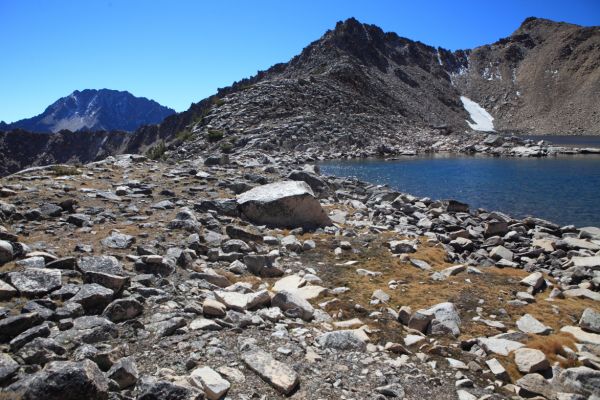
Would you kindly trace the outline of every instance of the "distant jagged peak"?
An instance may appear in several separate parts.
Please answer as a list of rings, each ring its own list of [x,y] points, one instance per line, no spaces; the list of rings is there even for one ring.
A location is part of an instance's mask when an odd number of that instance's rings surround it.
[[[21,120],[4,126],[4,130],[20,128],[39,133],[54,133],[64,129],[73,131],[114,130],[127,131],[131,132],[144,125],[160,123],[164,118],[175,113],[172,109],[162,106],[158,102],[142,97],[137,97],[129,92],[109,89],[86,89],[74,91],[70,94],[57,100],[46,108],[43,113],[31,118]]]

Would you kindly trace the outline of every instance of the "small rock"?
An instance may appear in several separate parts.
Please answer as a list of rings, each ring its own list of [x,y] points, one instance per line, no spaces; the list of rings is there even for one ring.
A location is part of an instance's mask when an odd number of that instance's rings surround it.
[[[320,346],[324,348],[330,348],[338,350],[364,350],[369,339],[365,332],[361,329],[355,329],[353,330],[341,330],[329,332],[320,335],[316,339]]]
[[[191,381],[198,387],[203,389],[208,400],[217,400],[222,398],[226,394],[230,387],[230,383],[221,377],[221,375],[210,367],[201,367],[203,368],[198,368],[193,371],[190,376]]]
[[[600,334],[600,312],[594,310],[590,308],[586,308],[582,314],[579,322],[579,326],[583,329],[587,331]]]
[[[109,370],[106,375],[109,378],[116,382],[121,390],[129,387],[134,385],[137,381],[139,376],[137,368],[135,361],[132,357],[124,357],[115,363]]]
[[[13,258],[13,248],[9,241],[0,240],[0,265],[4,264],[12,260]]]
[[[204,300],[202,308],[203,308],[203,314],[206,316],[216,317],[220,318],[226,316],[226,306],[222,303],[212,299],[208,298]]]
[[[514,359],[518,369],[522,372],[526,374],[545,370],[550,367],[549,363],[545,355],[542,351],[535,349],[525,348],[521,348],[514,351]]]
[[[411,264],[416,267],[422,270],[427,271],[431,270],[432,268],[427,262],[417,259],[415,259],[411,258],[410,261]]]
[[[544,325],[539,321],[529,314],[524,314],[516,323],[518,329],[525,333],[537,334],[542,335],[547,335],[552,332],[552,328]]]
[[[294,293],[286,290],[284,290],[277,293],[271,300],[272,306],[279,307],[282,311],[294,313],[304,320],[308,321],[312,319],[314,314],[314,309],[310,303]]]
[[[135,242],[135,238],[132,236],[124,234],[114,231],[111,235],[102,240],[101,243],[106,247],[116,249],[126,249],[130,247]]]
[[[299,377],[297,373],[288,366],[274,359],[270,354],[258,349],[252,349],[244,353],[241,357],[246,366],[259,375],[264,380],[277,390],[285,395],[289,395],[298,385],[299,381]]]
[[[509,380],[509,376],[506,370],[502,365],[496,358],[493,358],[485,361],[488,367],[492,373],[496,378],[506,382],[510,381]]]
[[[535,272],[520,281],[522,285],[530,287],[536,290],[540,288],[544,285],[544,278],[541,272]]]
[[[0,384],[4,383],[4,382],[9,380],[10,378],[16,374],[20,367],[20,365],[9,355],[5,353],[0,353]]]

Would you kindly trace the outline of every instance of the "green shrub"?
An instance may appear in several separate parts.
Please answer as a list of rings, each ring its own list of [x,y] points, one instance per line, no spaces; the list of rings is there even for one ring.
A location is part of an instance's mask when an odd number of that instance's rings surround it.
[[[255,85],[252,84],[243,84],[238,87],[238,90],[243,91],[250,89]]]
[[[213,101],[213,104],[217,106],[218,107],[219,107],[225,104],[225,101],[221,99],[217,98],[216,97]]]
[[[221,150],[222,152],[227,154],[232,152],[233,148],[234,147],[232,143],[228,142],[225,142],[221,144]]]
[[[149,159],[156,160],[164,159],[165,157],[165,153],[167,149],[165,144],[164,141],[160,141],[158,144],[150,148],[146,153],[146,155]]]
[[[186,130],[179,132],[176,135],[176,139],[182,142],[184,142],[188,141],[192,139],[194,135],[193,134],[191,131],[186,129]]]
[[[210,129],[212,130],[208,130],[208,132],[207,137],[209,142],[217,142],[224,138],[224,133],[220,130]]]
[[[81,171],[75,166],[69,165],[55,165],[50,167],[50,170],[52,174],[57,176],[74,175],[80,175]]]

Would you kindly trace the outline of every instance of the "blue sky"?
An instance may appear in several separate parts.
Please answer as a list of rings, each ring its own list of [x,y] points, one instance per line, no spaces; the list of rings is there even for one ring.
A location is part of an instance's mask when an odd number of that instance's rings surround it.
[[[432,45],[453,49],[468,48],[492,42],[511,34],[528,15],[586,25],[600,25],[600,0],[498,0],[494,1],[314,0],[295,1],[277,0],[234,1],[170,0],[0,0],[0,119],[9,122],[38,114],[54,101],[77,89],[106,88],[131,91],[134,95],[151,98],[178,111],[243,77],[247,77],[278,62],[287,61],[341,20],[354,16],[362,22],[375,24],[388,31]]]

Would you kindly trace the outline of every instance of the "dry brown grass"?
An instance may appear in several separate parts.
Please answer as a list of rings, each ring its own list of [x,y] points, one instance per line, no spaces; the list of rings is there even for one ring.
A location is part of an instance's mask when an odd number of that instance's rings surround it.
[[[511,382],[515,382],[523,376],[523,375],[518,369],[518,368],[514,362],[510,357],[497,357],[500,361],[501,363],[504,367],[511,381]]]
[[[557,361],[562,368],[576,367],[582,365],[575,359],[569,358],[568,353],[565,348],[576,350],[574,337],[568,333],[560,332],[559,333],[546,336],[535,335],[531,335],[528,341],[524,343],[526,347],[542,351],[546,356],[551,366]],[[513,354],[506,357],[500,356],[496,356],[505,368],[509,376],[513,382],[521,378],[524,374],[519,371],[515,363]]]
[[[571,334],[560,332],[559,333],[547,336],[535,336],[525,343],[526,347],[540,350],[546,355],[550,363],[559,362],[563,368],[573,367],[579,365],[578,361],[569,358],[569,355],[565,348],[577,351],[575,344],[575,339]]]
[[[333,255],[332,237],[325,235],[303,235],[303,239],[313,238],[318,243],[317,250],[302,255],[304,264],[316,267],[320,276],[328,287],[347,286],[351,291],[336,297],[341,300],[331,311],[340,315],[340,319],[358,317],[364,320],[366,313],[359,313],[354,308],[354,304],[359,304],[369,311],[380,311],[382,306],[370,306],[371,294],[377,289],[382,289],[390,296],[389,307],[396,309],[406,304],[414,310],[430,307],[438,303],[449,301],[454,303],[460,311],[462,321],[461,338],[496,335],[501,332],[471,318],[478,315],[476,310],[479,306],[486,319],[493,315],[509,329],[515,329],[515,321],[524,314],[529,313],[557,331],[563,326],[572,323],[591,302],[579,299],[562,299],[550,302],[545,300],[547,292],[536,295],[537,302],[523,307],[509,306],[508,301],[514,299],[516,292],[525,290],[518,282],[530,273],[519,269],[490,267],[481,269],[482,275],[461,273],[441,282],[431,281],[430,272],[422,271],[392,255],[385,245],[387,241],[401,238],[389,233],[380,235],[374,235],[368,247],[360,248],[355,240],[357,252],[346,252],[337,260]],[[445,250],[440,245],[433,245],[422,240],[418,250],[409,257],[427,261],[434,270],[438,271],[455,264],[447,263]],[[372,277],[359,276],[356,272],[357,268],[380,272],[382,276]],[[393,331],[388,333],[396,337],[401,328],[397,323],[383,328]],[[359,261],[355,266],[335,266],[350,260]],[[393,279],[400,284],[395,290],[389,288],[388,284]]]

